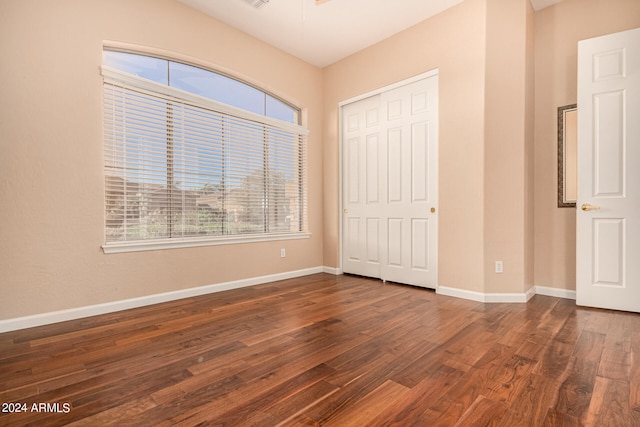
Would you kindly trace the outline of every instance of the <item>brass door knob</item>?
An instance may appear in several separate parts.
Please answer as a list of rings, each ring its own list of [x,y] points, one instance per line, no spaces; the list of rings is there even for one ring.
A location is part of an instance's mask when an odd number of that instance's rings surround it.
[[[581,208],[583,211],[598,210],[600,209],[600,206],[591,205],[587,203],[585,203],[581,205]]]
[[[436,212],[436,208],[435,207],[431,207],[430,211],[432,212],[430,213],[435,213]]]

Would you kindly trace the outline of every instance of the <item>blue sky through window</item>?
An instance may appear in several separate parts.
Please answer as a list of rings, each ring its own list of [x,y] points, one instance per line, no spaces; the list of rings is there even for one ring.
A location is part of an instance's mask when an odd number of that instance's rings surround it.
[[[103,58],[104,64],[128,73],[160,83],[164,84],[168,84],[168,71],[167,60],[152,57],[120,52],[103,50]]]
[[[201,68],[164,59],[124,52],[104,50],[104,61],[105,65],[160,83],[183,90],[220,102],[249,111],[288,122],[298,124],[298,110],[262,91],[235,79]]]

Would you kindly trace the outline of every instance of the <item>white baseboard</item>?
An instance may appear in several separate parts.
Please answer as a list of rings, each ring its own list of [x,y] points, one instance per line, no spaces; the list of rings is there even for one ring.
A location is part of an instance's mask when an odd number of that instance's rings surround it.
[[[331,273],[334,269],[327,267],[317,267],[293,271],[222,283],[156,294],[112,302],[51,312],[9,319],[0,320],[0,333],[55,323],[119,311],[176,300],[186,298],[245,287],[324,272]]]
[[[542,295],[576,300],[576,290],[569,290],[565,289],[548,287],[536,285],[535,290],[536,294]]]
[[[575,291],[563,289],[539,286],[534,286],[524,293],[484,293],[449,287],[439,286],[436,291],[438,294],[466,299],[486,303],[526,303],[536,294],[556,297],[568,299],[576,299],[576,295]]]
[[[119,311],[186,298],[266,283],[281,280],[305,276],[322,272],[337,275],[342,274],[341,269],[323,266],[228,282],[151,295],[124,300],[58,311],[10,319],[0,320],[0,333],[55,323]],[[576,291],[542,286],[534,286],[525,293],[483,293],[450,287],[440,286],[435,290],[438,294],[487,303],[525,303],[536,294],[576,300]]]
[[[342,270],[339,268],[330,267],[324,266],[323,268],[323,272],[326,273],[336,275],[338,275],[342,274]]]
[[[526,303],[534,294],[531,290],[525,293],[484,293],[455,288],[452,288],[443,286],[439,286],[436,291],[438,294],[456,297],[484,303]]]

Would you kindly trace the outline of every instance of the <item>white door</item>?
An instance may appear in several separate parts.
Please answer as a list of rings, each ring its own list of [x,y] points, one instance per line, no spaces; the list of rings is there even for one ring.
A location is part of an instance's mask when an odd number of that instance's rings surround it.
[[[376,277],[390,281],[433,288],[437,287],[437,117],[438,80],[437,75],[388,90],[368,98],[345,105],[342,109],[343,181],[343,231],[342,266],[344,272]]]
[[[640,29],[580,41],[578,49],[578,169],[579,179],[577,208],[577,303],[581,305],[640,312]]]
[[[342,187],[343,205],[342,250],[343,272],[381,278],[382,254],[381,248],[383,244],[382,227],[384,222],[383,183],[386,178],[385,168],[381,167],[384,153],[381,120],[380,96],[376,95],[369,98],[342,107],[343,137],[342,141],[343,153],[343,182]]]

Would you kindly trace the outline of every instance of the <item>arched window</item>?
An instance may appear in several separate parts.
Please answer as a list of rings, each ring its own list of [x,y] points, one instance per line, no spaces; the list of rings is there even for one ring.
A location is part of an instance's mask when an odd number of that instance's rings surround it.
[[[207,245],[243,241],[306,237],[305,137],[308,131],[299,124],[300,114],[298,109],[255,87],[210,70],[166,59],[126,52],[105,50],[103,54],[105,194],[105,252],[157,249],[168,247]]]

